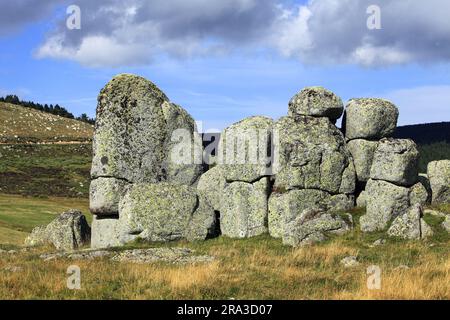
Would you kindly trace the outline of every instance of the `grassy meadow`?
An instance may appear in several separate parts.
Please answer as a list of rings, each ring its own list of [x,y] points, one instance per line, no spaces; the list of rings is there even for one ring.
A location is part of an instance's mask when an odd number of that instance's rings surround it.
[[[266,235],[251,239],[237,240],[221,237],[204,242],[191,243],[177,242],[166,244],[133,244],[117,250],[163,246],[179,246],[194,249],[199,254],[208,254],[217,258],[211,263],[180,266],[162,263],[150,264],[138,264],[110,261],[106,258],[79,261],[66,259],[43,261],[38,257],[42,253],[54,250],[48,247],[37,248],[24,252],[19,250],[23,239],[33,226],[48,223],[55,214],[66,208],[77,207],[87,212],[87,200],[52,198],[24,198],[8,195],[0,195],[0,226],[1,230],[0,247],[6,250],[19,249],[17,254],[0,253],[0,299],[450,299],[450,236],[438,225],[442,220],[429,216],[427,221],[433,223],[434,237],[426,241],[403,241],[386,238],[386,244],[375,247],[371,244],[381,237],[382,233],[362,234],[358,228],[342,237],[330,238],[327,242],[317,245],[295,249],[282,245],[281,240],[273,239]],[[66,288],[67,267],[75,264],[81,268],[82,289],[73,291]],[[367,266],[376,265],[381,268],[381,290],[367,290]],[[361,265],[346,269],[339,262],[348,255],[357,256]],[[364,209],[356,209],[351,212],[357,222]],[[450,213],[450,205],[436,208]]]

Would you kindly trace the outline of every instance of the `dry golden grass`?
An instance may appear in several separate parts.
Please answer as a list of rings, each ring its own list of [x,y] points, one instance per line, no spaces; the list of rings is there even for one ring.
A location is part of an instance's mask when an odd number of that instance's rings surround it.
[[[250,239],[236,240],[221,237],[203,242],[193,243],[182,242],[165,244],[135,244],[119,250],[155,246],[192,248],[199,254],[208,254],[217,258],[211,263],[181,266],[160,263],[154,264],[140,264],[113,262],[105,258],[88,261],[74,261],[67,259],[46,262],[39,258],[40,253],[52,251],[50,247],[14,254],[0,253],[0,299],[231,299],[446,299],[450,299],[450,236],[440,227],[441,219],[426,217],[433,225],[435,236],[427,241],[402,241],[388,238],[385,245],[377,247],[370,246],[384,234],[362,234],[358,228],[344,236],[334,238],[322,244],[295,249],[282,245],[281,240],[271,238],[267,235]],[[4,201],[2,206],[4,225],[0,225],[1,231],[24,220],[21,216],[36,219],[36,223],[51,217],[66,206],[76,206],[84,209],[87,202],[70,199],[33,199],[8,197],[3,195]],[[71,265],[78,265],[81,269],[81,290],[72,291],[66,288],[67,268]],[[381,270],[381,290],[367,290],[367,267],[377,265]],[[357,256],[361,264],[352,268],[344,268],[339,261],[350,255]],[[357,209],[352,212],[355,222],[363,210]],[[450,206],[440,206],[440,210],[450,212]],[[0,245],[5,249],[10,249],[12,245]],[[398,268],[406,265],[408,269]]]
[[[385,247],[357,249],[339,238],[323,245],[294,249],[283,247],[278,241],[265,236],[248,240],[215,239],[206,243],[188,244],[169,244],[194,248],[197,252],[214,255],[217,259],[212,263],[182,266],[166,264],[140,264],[112,262],[105,258],[92,261],[75,261],[64,259],[45,262],[38,258],[39,253],[46,252],[51,248],[38,249],[14,255],[0,254],[0,299],[230,299],[437,299],[450,299],[450,257],[447,244],[438,244],[431,248],[426,244],[415,242],[388,243]],[[367,290],[367,266],[374,264],[380,266],[382,273],[382,290]],[[73,291],[66,288],[67,267],[74,264],[81,268],[82,289]],[[339,261],[348,254],[360,256],[361,265],[353,268],[344,268]],[[21,267],[19,271],[13,272],[5,270],[12,267]],[[409,270],[397,269],[402,265],[409,265]]]

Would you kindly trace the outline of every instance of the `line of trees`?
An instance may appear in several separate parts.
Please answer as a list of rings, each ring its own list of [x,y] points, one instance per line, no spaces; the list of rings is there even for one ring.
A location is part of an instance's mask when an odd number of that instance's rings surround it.
[[[0,102],[3,102],[18,105],[20,106],[37,110],[66,118],[78,120],[86,123],[93,124],[95,123],[95,119],[89,117],[84,112],[80,117],[76,117],[65,108],[57,104],[56,105],[50,104],[43,104],[37,103],[30,101],[22,101],[18,96],[14,95],[8,95],[4,97],[0,97]]]

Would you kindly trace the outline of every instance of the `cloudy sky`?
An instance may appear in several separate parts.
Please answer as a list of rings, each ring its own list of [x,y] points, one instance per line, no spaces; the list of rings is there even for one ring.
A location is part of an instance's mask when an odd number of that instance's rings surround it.
[[[18,0],[14,1],[0,0],[0,95],[15,93],[23,99],[46,103],[59,103],[77,115],[85,112],[94,117],[97,93],[114,75],[123,72],[139,74],[153,81],[175,102],[182,105],[198,120],[203,122],[203,131],[221,129],[247,116],[261,114],[277,118],[286,114],[288,100],[303,87],[317,85],[327,87],[346,100],[355,97],[383,97],[391,100],[400,107],[400,124],[450,121],[450,0],[303,0],[77,0]],[[67,28],[68,8],[76,4],[81,10],[81,29]],[[373,7],[380,9],[380,29],[368,28],[368,21],[375,24]]]

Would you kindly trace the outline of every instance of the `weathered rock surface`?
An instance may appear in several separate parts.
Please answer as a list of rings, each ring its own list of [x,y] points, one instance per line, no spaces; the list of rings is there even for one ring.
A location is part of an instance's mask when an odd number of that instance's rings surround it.
[[[393,134],[396,128],[399,114],[399,112],[396,106],[387,100],[370,98],[364,98],[360,99],[351,99],[346,108],[344,118],[344,129],[345,135],[348,140],[358,139],[377,140],[382,138],[389,137]]]
[[[360,262],[359,262],[357,257],[355,256],[348,256],[344,258],[339,262],[346,268],[349,268],[356,267],[360,265]]]
[[[450,216],[448,213],[445,217],[445,218],[441,225],[442,225],[443,228],[449,233],[450,233]]]
[[[42,260],[46,261],[50,261],[59,259],[84,260],[91,260],[105,258],[110,257],[115,255],[115,253],[111,251],[101,250],[82,250],[84,251],[66,252],[46,253],[39,256]]]
[[[105,217],[101,216],[93,216],[92,226],[91,249],[97,249],[114,247],[118,247],[123,245],[135,239],[135,236],[127,234],[125,230],[123,230],[121,223],[118,216]]]
[[[356,206],[360,208],[366,207],[367,205],[367,193],[364,189],[359,195],[356,200]]]
[[[177,248],[158,248],[140,249],[126,250],[118,252],[102,250],[86,250],[69,253],[63,253],[59,252],[55,253],[44,254],[39,257],[45,261],[50,261],[59,259],[84,260],[107,259],[118,262],[126,262],[143,264],[166,263],[180,265],[203,263],[208,263],[213,261],[214,257],[206,255],[197,255],[194,250],[175,247]]]
[[[347,148],[342,133],[326,118],[318,118],[299,116],[295,118],[289,117],[282,118],[274,125],[274,139],[275,159],[273,168],[276,175],[275,182],[275,188],[288,190],[297,189],[316,189],[335,194],[352,194],[355,189],[356,174],[351,155]]]
[[[214,257],[206,255],[196,255],[194,250],[184,248],[152,248],[148,249],[142,249],[128,250],[121,252],[114,256],[111,260],[122,262],[128,262],[144,264],[148,264],[161,262],[180,265],[204,263],[209,263],[213,261]]]
[[[428,164],[428,177],[431,185],[432,191],[432,200],[433,204],[450,203],[450,160],[443,160],[439,161],[433,161]]]
[[[430,182],[428,178],[427,174],[421,173],[419,173],[418,180],[425,188],[427,192],[428,196],[426,203],[431,203],[432,201],[432,191]]]
[[[93,158],[91,174],[93,180],[90,195],[92,200],[91,207],[95,214],[108,216],[117,214],[118,202],[125,192],[122,187],[124,183],[156,183],[160,181],[168,181],[175,184],[192,185],[196,183],[202,172],[202,151],[201,140],[196,131],[195,123],[188,113],[180,107],[171,103],[164,93],[151,82],[141,77],[127,74],[122,74],[113,78],[101,91],[98,100],[96,125],[93,143]]]
[[[303,116],[326,117],[333,121],[335,121],[341,117],[344,109],[344,106],[342,100],[332,92],[322,87],[307,87],[302,90],[291,99],[289,103],[289,116]]]
[[[354,207],[354,199],[350,196],[343,195],[333,196],[326,192],[318,190],[306,189],[299,190],[294,190],[283,193],[271,193],[269,200],[269,213],[268,218],[269,232],[272,237],[281,238],[288,223],[294,220],[306,210],[315,210],[319,212],[348,210]]]
[[[361,230],[365,232],[382,231],[387,227],[390,220],[403,213],[409,208],[410,204],[409,193],[410,195],[410,189],[405,187],[395,185],[388,182],[376,180],[369,180],[366,186],[366,214],[360,218]]]
[[[84,215],[80,212],[75,210],[71,210],[61,214],[46,227],[42,226],[36,227],[25,241],[25,244],[31,246],[40,245],[48,243],[54,245],[56,249],[70,251],[89,244],[91,235],[91,230]]]
[[[393,222],[387,233],[390,237],[396,237],[413,240],[419,240],[430,236],[433,234],[431,229],[422,218],[423,214],[421,206],[417,204],[411,207],[404,213],[396,218]]]
[[[356,171],[357,180],[361,182],[367,182],[370,177],[370,172],[374,156],[376,150],[378,145],[378,141],[370,141],[362,139],[356,139],[348,142],[347,147],[352,155]]]
[[[108,213],[111,215],[118,215],[119,205],[121,197],[125,192],[125,187],[130,184],[127,181],[114,178],[101,178],[96,179],[91,182],[90,187],[90,210],[93,215],[100,214]]]
[[[216,166],[203,174],[200,179],[197,186],[197,190],[204,194],[210,203],[213,207],[216,212],[221,210],[220,206],[221,200],[223,196],[225,187],[228,186],[221,166]]]
[[[426,188],[423,184],[423,183],[419,181],[419,182],[414,185],[410,188],[410,204],[412,205],[417,204],[424,205],[428,203],[431,196],[428,192]]]
[[[162,165],[162,169],[167,181],[171,183],[185,185],[194,185],[198,180],[203,172],[202,161],[202,154],[203,150],[201,138],[197,131],[195,120],[190,116],[188,112],[181,107],[172,103],[164,102],[162,108],[167,130],[166,140],[164,145],[165,159]]]
[[[225,187],[221,203],[221,230],[223,235],[233,238],[243,238],[256,236],[267,232],[268,199],[269,189],[269,179],[265,177],[251,184],[246,182],[233,182]]]
[[[351,225],[338,215],[334,215],[317,210],[311,209],[305,210],[291,221],[287,221],[284,227],[282,239],[284,244],[296,247],[311,244],[318,242],[325,241],[327,233],[336,234],[343,234],[351,229]]]
[[[151,82],[141,77],[126,74],[122,74],[115,77],[102,89],[98,98],[96,125],[93,146],[94,153],[91,174],[93,178],[106,177],[112,177],[133,182],[159,182],[162,177],[161,164],[165,157],[164,146],[167,130],[162,104],[169,98]]]
[[[418,163],[419,153],[415,144],[412,140],[406,139],[382,139],[379,143],[375,152],[370,174],[370,179],[382,180],[407,187],[414,185],[418,179]]]
[[[191,187],[166,183],[159,183],[157,184],[135,184],[131,186],[126,194],[121,201],[119,208],[119,222],[121,230],[128,236],[133,236],[148,241],[152,241],[163,242],[184,239],[191,241],[200,240],[204,240],[214,234],[216,221],[214,211],[205,198],[198,194],[196,190]]]
[[[227,181],[233,181],[254,182],[262,177],[271,175],[271,159],[268,155],[270,150],[273,120],[267,117],[255,116],[243,120],[225,129],[221,135],[218,153],[218,160],[219,164],[223,169],[222,171]]]

